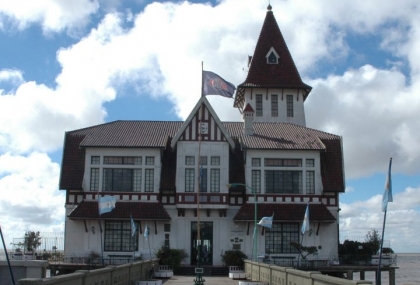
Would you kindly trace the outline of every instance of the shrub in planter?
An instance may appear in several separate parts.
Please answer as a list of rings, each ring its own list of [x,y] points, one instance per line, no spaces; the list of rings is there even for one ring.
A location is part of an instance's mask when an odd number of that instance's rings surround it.
[[[166,265],[170,266],[174,270],[180,267],[181,263],[182,260],[188,257],[188,255],[184,249],[172,249],[166,246],[161,246],[163,247],[159,248],[155,254],[156,256],[159,260],[159,265]]]
[[[226,250],[222,255],[222,261],[225,265],[226,266],[243,266],[244,264],[244,259],[246,259],[248,258],[242,251],[238,250]]]

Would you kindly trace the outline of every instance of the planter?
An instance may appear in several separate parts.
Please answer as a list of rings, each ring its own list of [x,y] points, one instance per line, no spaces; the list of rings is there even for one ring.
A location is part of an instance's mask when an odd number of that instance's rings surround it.
[[[247,277],[247,275],[244,270],[243,266],[229,266],[229,278],[234,279],[246,279]]]
[[[154,277],[159,278],[169,278],[173,277],[173,270],[169,267],[171,266],[165,265],[160,265],[158,271],[155,271],[154,273]]]
[[[249,281],[245,280],[243,281],[239,281],[239,285],[266,285],[270,284],[268,282],[258,281]]]
[[[136,281],[136,285],[162,285],[162,280],[148,280],[146,281]]]

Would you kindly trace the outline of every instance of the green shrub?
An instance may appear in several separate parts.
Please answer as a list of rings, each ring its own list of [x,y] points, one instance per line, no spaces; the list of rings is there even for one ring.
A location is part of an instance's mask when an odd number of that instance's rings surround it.
[[[164,246],[161,247],[161,248],[157,250],[156,255],[159,260],[159,264],[162,265],[167,265],[171,267],[173,269],[179,268],[181,264],[182,260],[188,257],[188,255],[184,249],[172,249],[168,247]]]
[[[222,261],[225,265],[226,266],[243,266],[244,264],[244,259],[247,259],[248,257],[242,251],[238,250],[226,250],[222,256]]]

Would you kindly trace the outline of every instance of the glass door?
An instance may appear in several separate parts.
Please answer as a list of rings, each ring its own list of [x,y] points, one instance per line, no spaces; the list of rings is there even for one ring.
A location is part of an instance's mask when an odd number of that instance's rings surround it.
[[[197,222],[191,222],[191,265],[198,265],[198,259],[199,257],[202,265],[212,265],[213,249],[213,222],[200,222],[200,232],[201,244],[197,239],[198,234],[197,227]]]

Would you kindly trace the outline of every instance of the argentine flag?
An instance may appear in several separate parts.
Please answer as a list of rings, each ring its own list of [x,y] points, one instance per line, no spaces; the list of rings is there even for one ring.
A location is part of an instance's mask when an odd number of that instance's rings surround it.
[[[301,230],[301,234],[304,235],[307,230],[308,232],[309,228],[309,204],[308,202],[306,209],[303,221]]]
[[[392,158],[390,158],[389,167],[387,178],[385,184],[385,190],[383,196],[382,207],[382,211],[386,213],[387,209],[388,202],[393,202],[392,190],[391,171]]]
[[[104,213],[110,212],[115,208],[116,202],[116,198],[113,196],[106,195],[108,196],[99,197],[98,199],[98,203],[99,215],[103,214]]]
[[[271,229],[272,227],[273,217],[274,213],[271,217],[263,217],[258,224],[258,225],[269,228]]]

